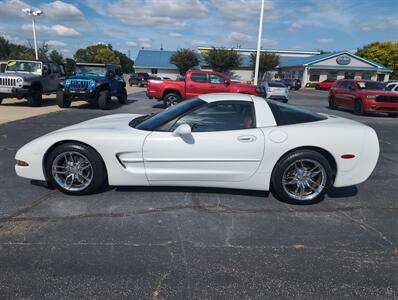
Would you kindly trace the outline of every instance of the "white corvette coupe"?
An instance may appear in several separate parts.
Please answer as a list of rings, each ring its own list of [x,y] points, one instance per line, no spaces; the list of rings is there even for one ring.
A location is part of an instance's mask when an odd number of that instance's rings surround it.
[[[271,191],[281,200],[291,203],[315,203],[321,201],[324,195],[332,186],[339,187],[354,185],[365,181],[374,169],[378,159],[379,147],[377,136],[373,129],[360,123],[334,116],[312,113],[293,106],[249,95],[222,93],[204,95],[192,100],[185,101],[160,113],[151,115],[116,114],[90,120],[52,132],[34,140],[21,148],[16,155],[16,171],[19,176],[48,182],[66,194],[77,195],[94,193],[106,184],[114,186],[139,185],[217,187]]]

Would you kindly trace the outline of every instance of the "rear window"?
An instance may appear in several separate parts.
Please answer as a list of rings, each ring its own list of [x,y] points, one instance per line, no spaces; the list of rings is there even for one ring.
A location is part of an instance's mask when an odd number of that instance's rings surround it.
[[[282,83],[271,82],[267,84],[270,86],[268,87],[278,87],[285,88],[286,86]]]
[[[274,116],[276,122],[278,126],[296,124],[301,123],[314,122],[324,120],[328,118],[324,116],[316,113],[315,113],[290,105],[271,100],[266,100]]]

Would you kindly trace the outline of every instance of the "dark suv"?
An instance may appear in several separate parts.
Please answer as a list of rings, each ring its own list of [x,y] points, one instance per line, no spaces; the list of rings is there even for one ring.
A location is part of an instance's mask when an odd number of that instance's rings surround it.
[[[124,81],[122,71],[120,65],[108,64],[86,63],[77,63],[76,66],[75,74],[66,78],[64,81],[61,81],[57,94],[57,98],[56,100],[59,107],[68,108],[73,100],[84,100],[90,102],[97,102],[99,107],[102,109],[110,109],[112,96],[116,96],[121,104],[127,104],[127,96],[126,85]]]
[[[0,105],[4,98],[16,98],[21,99],[25,98],[28,100],[28,104],[35,107],[40,106],[42,102],[42,95],[56,92],[60,81],[64,78],[64,70],[63,65],[51,62],[34,61],[24,60],[9,60],[6,65],[3,73],[0,74]]]
[[[146,86],[149,79],[152,79],[150,75],[147,73],[134,73],[130,76],[129,80],[129,84],[130,86],[135,85],[137,85],[141,87]]]

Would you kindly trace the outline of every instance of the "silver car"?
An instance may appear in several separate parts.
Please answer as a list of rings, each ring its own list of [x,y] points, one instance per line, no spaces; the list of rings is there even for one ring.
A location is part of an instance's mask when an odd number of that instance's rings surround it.
[[[287,104],[289,96],[289,91],[288,87],[284,84],[280,82],[272,82],[264,81],[262,85],[263,94],[264,98],[269,99],[278,100],[283,102]]]

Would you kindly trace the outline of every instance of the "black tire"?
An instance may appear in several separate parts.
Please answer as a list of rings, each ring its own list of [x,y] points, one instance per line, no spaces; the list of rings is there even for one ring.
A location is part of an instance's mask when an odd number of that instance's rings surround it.
[[[364,113],[364,109],[363,104],[361,100],[357,99],[358,100],[355,100],[354,110],[354,114],[359,115],[363,115]]]
[[[170,92],[171,93],[167,93],[163,98],[164,105],[167,107],[173,106],[181,102],[181,98],[179,94]]]
[[[337,108],[335,100],[335,97],[334,96],[330,96],[328,102],[329,102],[329,106],[327,106],[331,109],[335,109]]]
[[[109,91],[108,90],[104,90],[99,92],[98,100],[98,104],[99,108],[103,109],[104,110],[109,110],[111,107],[111,96]]]
[[[85,195],[94,193],[98,191],[103,187],[107,186],[107,174],[105,165],[101,157],[95,150],[88,146],[78,143],[66,143],[57,147],[53,150],[49,154],[45,162],[46,174],[47,178],[51,185],[55,187],[62,192],[69,195]],[[81,154],[86,157],[89,161],[92,167],[92,177],[91,181],[87,187],[81,190],[76,191],[65,189],[55,178],[52,171],[52,166],[55,159],[59,156],[67,152],[72,152]]]
[[[27,99],[29,106],[36,107],[40,107],[42,103],[42,94],[40,88],[36,87],[34,87],[29,93],[29,94],[27,97]]]
[[[126,88],[123,88],[119,96],[117,97],[120,104],[127,104],[128,101],[127,92]]]
[[[2,103],[3,99],[4,98],[0,98],[0,105]]]
[[[69,108],[71,104],[72,101],[71,100],[68,96],[64,94],[62,90],[58,90],[56,94],[56,101],[57,105],[61,108]]]
[[[397,118],[398,117],[398,113],[389,113],[388,116],[392,118]],[[0,103],[1,105],[1,100]]]
[[[305,205],[318,203],[322,201],[326,192],[330,189],[332,182],[332,170],[329,163],[325,157],[318,152],[311,150],[299,150],[288,154],[281,158],[275,167],[271,179],[271,190],[275,197],[280,200],[287,203]],[[308,167],[311,168],[311,163],[314,162],[318,164],[321,168],[315,170],[320,170],[318,179],[315,178],[312,185],[317,184],[315,193],[311,188],[312,194],[304,195],[296,195],[296,197],[308,197],[305,199],[299,199],[292,196],[294,192],[289,194],[286,186],[291,186],[292,189],[296,189],[300,183],[298,183],[300,179],[294,179],[298,176],[307,176],[304,174],[289,175],[294,177],[291,181],[297,180],[291,184],[285,184],[284,188],[283,178],[289,174],[289,170],[294,167],[297,162],[300,166],[300,160],[304,165],[304,170],[308,171],[305,167],[306,163],[309,163]],[[303,194],[306,190],[301,190]],[[306,188],[310,186],[303,185]],[[301,194],[300,190],[297,191]]]
[[[315,90],[320,90],[320,86],[319,85],[315,85]]]

